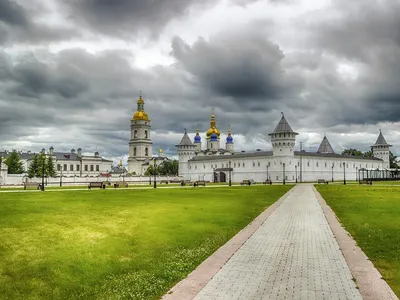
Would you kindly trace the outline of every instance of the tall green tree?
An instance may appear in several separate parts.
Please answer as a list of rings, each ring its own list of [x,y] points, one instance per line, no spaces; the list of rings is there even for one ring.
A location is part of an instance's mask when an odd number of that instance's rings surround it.
[[[12,151],[5,161],[8,167],[8,174],[20,174],[24,173],[25,169],[24,171],[23,163],[21,162],[21,158],[19,153],[18,152],[14,150],[15,151]]]
[[[397,157],[398,156],[395,156],[390,150],[389,155],[390,168],[397,169],[399,169],[400,167],[396,161]]]
[[[50,154],[49,156],[46,163],[46,174],[44,175],[51,177],[55,177],[56,175],[56,171],[54,165],[53,157]]]
[[[42,158],[42,156],[40,152],[39,154],[35,154],[35,155],[29,166],[28,171],[28,176],[29,178],[38,177],[42,177],[43,171],[44,168],[44,174],[46,177],[48,168],[47,165],[46,158]]]
[[[351,149],[347,149],[343,150],[341,154],[343,155],[356,156],[373,157],[373,155],[372,151],[368,151],[364,152],[361,151],[356,149],[350,148]]]
[[[40,164],[40,160],[39,154],[35,154],[32,161],[30,163],[28,169],[28,177],[30,178],[37,177],[38,172],[38,168]]]

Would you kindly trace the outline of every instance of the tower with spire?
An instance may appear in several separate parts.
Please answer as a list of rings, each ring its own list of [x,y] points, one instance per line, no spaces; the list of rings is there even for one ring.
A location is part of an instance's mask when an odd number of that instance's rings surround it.
[[[226,139],[225,149],[231,153],[234,153],[234,145],[233,138],[231,132],[231,128],[229,124],[228,131],[228,135]]]
[[[325,134],[323,139],[317,151],[317,153],[328,154],[333,154],[335,153],[332,147]]]
[[[138,175],[142,175],[145,171],[142,166],[145,161],[152,157],[152,142],[150,133],[151,131],[150,119],[144,109],[144,105],[145,103],[142,97],[142,93],[140,91],[140,96],[137,102],[137,110],[134,114],[131,120],[131,136],[129,144],[128,171],[130,173],[135,173]]]
[[[212,112],[210,124],[210,127],[206,133],[207,141],[207,150],[213,152],[217,151],[220,147],[220,131],[217,129],[216,124],[215,116],[214,112],[214,108],[213,107]]]
[[[389,155],[390,157],[390,152],[389,148],[393,145],[389,145],[386,141],[382,133],[381,129],[379,129],[380,132],[376,142],[372,147],[371,145],[371,149],[373,153],[373,157],[375,157],[383,160],[383,167],[387,169],[391,168],[390,167],[390,162]]]
[[[179,144],[177,145],[176,146],[178,151],[179,167],[178,171],[179,175],[180,176],[187,177],[189,173],[189,169],[188,162],[191,159],[195,156],[196,149],[196,145],[192,143],[187,133],[187,132],[185,128],[184,134]]]
[[[196,134],[194,138],[194,143],[196,147],[196,153],[199,153],[201,150],[202,149],[201,138],[199,134],[199,130],[197,126],[196,133]]]
[[[296,135],[299,133],[294,132],[286,120],[284,116],[283,111],[281,119],[273,132],[268,135],[271,136],[271,142],[273,150],[273,156],[294,156],[294,151]]]

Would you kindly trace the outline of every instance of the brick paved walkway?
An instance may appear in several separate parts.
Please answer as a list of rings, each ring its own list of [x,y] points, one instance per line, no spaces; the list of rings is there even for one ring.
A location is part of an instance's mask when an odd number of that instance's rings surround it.
[[[320,300],[325,299],[362,299],[338,245],[326,220],[320,205],[314,193],[311,185],[297,185],[288,196],[266,221],[246,242],[232,257],[195,298],[195,300],[209,300],[224,299],[228,300],[279,299],[300,299],[309,300],[316,299]]]

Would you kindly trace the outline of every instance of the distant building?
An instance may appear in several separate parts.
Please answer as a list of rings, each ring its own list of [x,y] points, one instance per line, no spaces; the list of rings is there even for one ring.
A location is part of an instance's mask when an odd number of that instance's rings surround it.
[[[204,180],[226,182],[230,173],[232,181],[240,181],[250,179],[260,182],[265,180],[294,182],[305,181],[315,181],[319,179],[332,180],[343,180],[345,176],[350,180],[356,180],[360,170],[374,170],[378,173],[389,168],[389,148],[391,147],[384,138],[380,131],[377,141],[372,147],[373,157],[364,157],[340,155],[335,153],[326,136],[322,140],[317,152],[295,151],[296,137],[298,133],[294,132],[283,115],[273,132],[269,134],[272,146],[272,151],[262,151],[258,149],[254,152],[235,152],[233,138],[229,127],[224,149],[220,147],[220,132],[217,127],[214,112],[212,112],[210,126],[206,134],[206,146],[203,150],[201,138],[197,128],[193,143],[188,135],[186,129],[180,142],[177,146],[179,159],[179,175],[188,180]]]
[[[97,151],[92,155],[83,155],[81,147],[76,150],[72,148],[70,152],[55,152],[53,147],[50,147],[48,152],[46,152],[46,157],[52,157],[57,176],[70,177],[75,177],[73,176],[81,177],[85,176],[92,177],[100,176],[103,174],[110,173],[113,161],[102,158]],[[33,160],[36,153],[29,151],[27,152],[19,152],[25,171],[27,172],[30,164]],[[4,152],[0,152],[0,157],[7,158],[10,153],[8,150]],[[45,152],[45,148],[41,150]]]

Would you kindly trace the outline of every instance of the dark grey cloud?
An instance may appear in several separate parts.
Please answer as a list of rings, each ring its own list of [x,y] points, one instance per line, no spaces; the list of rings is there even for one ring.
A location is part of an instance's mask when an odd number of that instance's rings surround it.
[[[242,108],[265,110],[269,109],[279,101],[285,102],[285,98],[301,90],[303,83],[301,78],[295,74],[290,74],[285,71],[282,65],[284,54],[279,45],[272,43],[262,31],[254,30],[253,25],[231,32],[225,32],[213,37],[208,41],[200,38],[191,46],[187,45],[181,38],[175,38],[172,43],[172,54],[178,61],[177,65],[193,75],[201,86],[215,95],[223,97],[228,97],[238,106]]]
[[[23,149],[39,150],[53,145],[57,149],[67,150],[80,147],[89,152],[100,151],[103,156],[115,157],[128,153],[129,123],[136,106],[139,90],[143,91],[147,111],[152,121],[154,149],[162,146],[167,154],[175,154],[174,145],[180,140],[184,127],[193,133],[197,125],[202,133],[208,129],[211,108],[215,107],[218,128],[225,134],[230,123],[234,133],[243,135],[236,149],[269,148],[268,133],[273,130],[283,110],[293,129],[299,132],[331,133],[330,141],[340,153],[339,147],[351,144],[351,139],[341,142],[341,132],[362,131],[364,124],[372,134],[372,141],[357,140],[356,146],[366,147],[373,143],[378,122],[399,122],[399,68],[400,56],[398,34],[393,28],[398,24],[395,15],[397,4],[388,4],[387,8],[373,1],[370,7],[363,7],[364,15],[357,12],[363,2],[352,2],[346,6],[343,1],[336,1],[324,12],[319,11],[307,17],[316,22],[300,28],[306,34],[299,49],[286,49],[270,37],[271,20],[264,20],[230,28],[206,39],[200,37],[192,44],[177,36],[171,42],[171,56],[176,62],[170,66],[154,66],[143,70],[131,64],[135,58],[130,51],[98,51],[95,55],[79,48],[53,53],[45,49],[20,52],[0,51],[0,148],[18,144],[27,145]],[[172,1],[167,4],[148,1],[94,1],[75,1],[68,4],[56,3],[70,12],[70,22],[97,35],[109,35],[115,38],[133,36],[144,31],[158,33],[170,21],[203,4],[196,1]],[[1,4],[14,14],[5,16],[0,23],[0,41],[22,45],[36,45],[49,41],[67,40],[76,33],[46,27],[37,21],[37,14],[21,4],[0,0]],[[338,70],[340,64],[353,66],[357,71],[356,77],[343,76]],[[329,17],[331,10],[340,21]],[[396,143],[387,137],[389,143]],[[313,146],[315,139],[309,139]],[[306,140],[306,135],[298,138]]]
[[[74,37],[79,37],[81,33],[77,30],[58,25],[46,25],[36,20],[38,17],[42,17],[46,12],[45,6],[40,2],[32,1],[36,9],[33,9],[27,5],[22,5],[12,0],[0,0],[0,45],[11,46],[9,45],[32,44],[37,44],[45,42],[58,41],[64,41]]]
[[[185,1],[179,0],[172,0],[168,1],[158,0],[151,0],[147,1],[137,0],[76,0],[69,3],[70,15],[71,20],[88,27],[93,31],[102,33],[107,35],[129,37],[133,36],[139,33],[143,32],[157,36],[165,25],[170,21],[176,18],[184,16],[191,8],[199,9],[214,3],[214,1],[208,0],[189,0]]]

